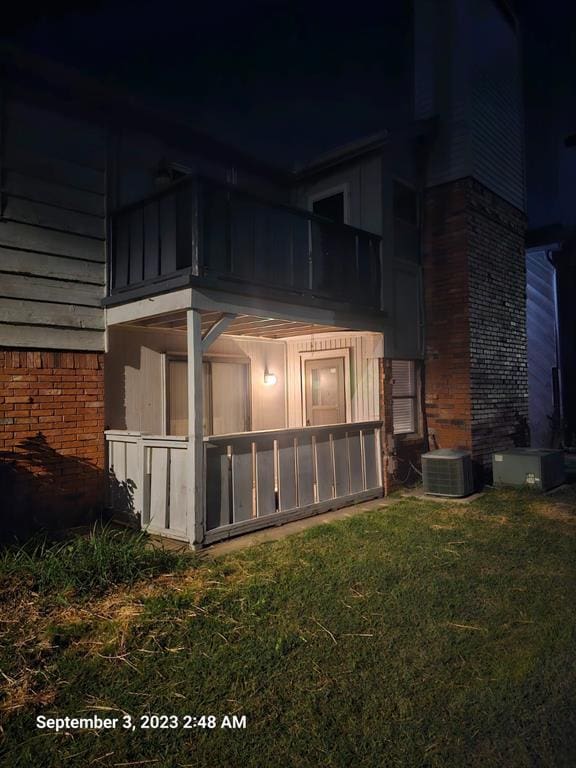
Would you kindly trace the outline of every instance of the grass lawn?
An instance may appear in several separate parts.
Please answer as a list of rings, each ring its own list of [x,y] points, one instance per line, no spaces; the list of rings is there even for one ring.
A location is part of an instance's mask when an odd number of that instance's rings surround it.
[[[123,536],[110,542],[110,535],[31,555],[9,551],[0,556],[1,601],[0,662],[2,677],[0,765],[12,768],[140,766],[234,768],[299,766],[472,768],[575,767],[576,761],[576,491],[573,487],[545,497],[514,491],[490,491],[469,505],[411,499],[219,559],[156,553]],[[119,717],[129,713],[137,726],[143,714],[178,715],[178,728],[62,732],[57,734],[35,729],[36,716],[85,716]],[[182,728],[184,716],[214,715],[217,727]],[[246,729],[221,728],[222,715],[246,715]]]

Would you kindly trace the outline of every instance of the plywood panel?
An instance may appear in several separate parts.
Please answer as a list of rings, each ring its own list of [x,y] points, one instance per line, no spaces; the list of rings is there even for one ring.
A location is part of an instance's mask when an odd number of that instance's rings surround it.
[[[364,488],[362,452],[360,436],[360,431],[352,431],[348,433],[349,464],[350,468],[350,489],[352,493],[362,491]]]
[[[234,522],[251,519],[254,515],[253,502],[253,464],[252,445],[249,441],[244,444],[236,445],[234,451],[232,458],[233,505],[234,511]]]
[[[318,501],[322,501],[333,498],[333,489],[334,483],[331,442],[328,434],[322,432],[316,436],[315,444],[316,450],[316,464]]]
[[[206,446],[206,525],[207,531],[234,522],[231,518],[230,477],[230,465],[227,453],[226,447],[214,447]]]
[[[336,496],[342,496],[350,493],[350,480],[348,456],[348,446],[346,433],[339,432],[334,435],[333,451],[334,449],[335,478],[336,479],[335,486]]]
[[[374,430],[363,432],[365,470],[365,485],[366,489],[370,489],[378,487],[378,472],[377,463],[378,459],[376,449],[376,442]]]
[[[276,510],[274,479],[274,441],[271,439],[259,439],[257,443],[257,452],[256,456],[257,468],[257,512],[258,516],[273,514]]]
[[[297,451],[298,455],[298,489],[299,495],[298,506],[305,506],[314,503],[314,472],[313,465],[314,461],[311,437],[302,435],[299,439],[298,447]]]
[[[170,488],[169,527],[170,531],[181,534],[185,534],[187,526],[187,475],[188,477],[186,457],[187,459],[187,449],[177,449],[170,449]]]
[[[293,438],[289,437],[285,438],[279,438],[278,443],[279,487],[279,504],[282,511],[295,508],[297,505],[297,484],[296,461],[296,451]]]
[[[167,509],[169,489],[169,458],[168,449],[156,447],[147,448],[151,453],[150,515],[150,528],[161,529],[166,528]]]

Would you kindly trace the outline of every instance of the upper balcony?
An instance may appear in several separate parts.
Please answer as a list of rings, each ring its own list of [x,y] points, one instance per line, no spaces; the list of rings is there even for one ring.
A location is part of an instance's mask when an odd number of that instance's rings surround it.
[[[264,201],[236,188],[198,177],[187,177],[162,192],[119,210],[112,215],[107,304],[115,304],[186,286],[196,286],[259,297],[338,308],[345,306],[354,312],[384,315],[382,300],[381,237],[347,225],[337,224],[307,211]]]

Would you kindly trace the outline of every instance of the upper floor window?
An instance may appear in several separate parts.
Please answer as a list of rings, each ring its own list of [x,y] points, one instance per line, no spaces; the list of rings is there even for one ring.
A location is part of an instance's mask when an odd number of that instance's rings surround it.
[[[416,227],[418,226],[418,213],[417,194],[415,190],[404,183],[394,180],[393,185],[393,209],[395,219]]]
[[[345,211],[345,195],[344,190],[325,197],[315,198],[312,203],[312,211],[316,214],[332,220],[337,223],[345,223],[346,218]]]

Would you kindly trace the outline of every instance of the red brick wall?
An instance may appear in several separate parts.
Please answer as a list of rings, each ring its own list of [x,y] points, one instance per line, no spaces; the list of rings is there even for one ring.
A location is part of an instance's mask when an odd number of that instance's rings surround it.
[[[393,435],[392,363],[391,359],[381,358],[379,362],[379,400],[380,418],[383,422],[382,461],[384,488],[385,495],[403,486],[411,486],[419,483],[421,468],[421,454],[427,450],[421,424],[418,435]]]
[[[423,265],[426,324],[426,388],[425,403],[431,447],[462,447],[470,450],[479,468],[490,468],[492,451],[522,443],[522,419],[527,417],[527,375],[525,309],[524,214],[471,178],[428,189],[425,200]]]
[[[425,405],[432,448],[435,440],[439,447],[460,447],[468,449],[472,448],[471,421],[469,296],[467,189],[467,179],[428,190],[425,202],[425,220],[423,267],[426,333],[426,382]]]
[[[3,527],[29,531],[39,526],[54,527],[83,522],[99,508],[102,499],[104,460],[104,402],[103,353],[28,351],[0,349],[0,483],[5,509]]]

